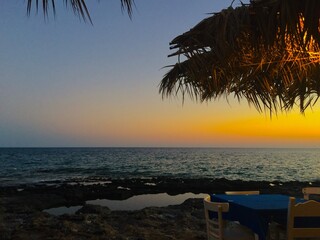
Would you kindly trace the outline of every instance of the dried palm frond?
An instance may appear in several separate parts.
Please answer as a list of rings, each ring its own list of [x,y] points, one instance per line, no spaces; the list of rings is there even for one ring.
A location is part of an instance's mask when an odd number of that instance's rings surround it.
[[[202,21],[189,31],[175,38],[171,43],[171,49],[177,50],[169,56],[183,55],[186,60],[182,62],[178,61],[163,78],[160,85],[160,93],[165,96],[182,93],[183,97],[187,92],[193,97],[202,101],[210,100],[225,95],[233,94],[239,99],[245,98],[249,103],[254,105],[260,112],[267,108],[269,111],[290,110],[295,104],[299,104],[302,112],[308,107],[315,103],[320,95],[320,40],[319,35],[320,1],[314,0],[253,0],[248,4],[235,8],[230,7]]]

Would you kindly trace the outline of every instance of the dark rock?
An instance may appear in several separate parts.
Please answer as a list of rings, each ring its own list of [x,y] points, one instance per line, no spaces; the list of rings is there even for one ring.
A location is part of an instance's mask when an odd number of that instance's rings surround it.
[[[99,205],[85,204],[82,208],[77,211],[76,214],[99,214],[104,215],[109,214],[111,210],[107,207],[103,207]]]
[[[97,181],[109,183],[83,185],[78,183],[72,184],[59,182],[55,185],[42,184],[34,185],[25,185],[12,187],[0,187],[0,240],[13,239],[95,239],[127,240],[150,239],[154,240],[161,239],[206,239],[206,231],[202,199],[188,199],[183,204],[164,207],[150,207],[137,211],[110,211],[110,208],[94,205],[86,205],[85,200],[102,199],[122,200],[138,194],[165,193],[173,195],[190,192],[197,193],[222,193],[228,190],[258,190],[262,193],[278,193],[301,197],[302,195],[301,189],[310,184],[306,182],[287,182],[247,181],[232,181],[224,179],[174,179],[161,177],[150,179],[87,179],[91,183]],[[41,211],[41,210],[62,206],[76,206],[83,205],[75,214],[67,214],[57,217]],[[320,185],[320,182],[312,184]]]

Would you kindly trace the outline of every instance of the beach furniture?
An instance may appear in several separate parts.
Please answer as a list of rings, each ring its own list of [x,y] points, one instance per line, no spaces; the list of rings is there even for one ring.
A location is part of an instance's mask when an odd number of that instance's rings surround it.
[[[298,238],[318,237],[315,239],[320,239],[320,202],[315,201],[313,200],[309,200],[305,202],[301,203],[296,203],[296,199],[294,197],[290,197],[288,209],[287,232],[287,240],[292,240]],[[296,218],[300,218],[301,223],[295,222],[295,220],[299,220]]]
[[[304,195],[304,199],[309,200],[311,194],[312,195],[320,195],[320,187],[306,187],[302,189],[303,195]]]
[[[270,233],[269,229],[271,223],[275,222],[284,226],[286,226],[287,222],[288,205],[289,201],[289,196],[278,194],[266,194],[244,195],[211,194],[211,201],[216,202],[229,203],[229,211],[224,214],[224,219],[231,221],[236,221],[252,230],[257,236],[259,240],[265,240],[270,239]],[[298,198],[297,201],[301,202],[306,200]]]
[[[225,194],[230,195],[253,195],[260,194],[260,191],[226,191]]]
[[[225,191],[225,194],[228,195],[255,195],[260,194],[260,191],[256,190],[252,190],[248,191]],[[236,222],[240,224],[238,221],[234,221]],[[258,239],[257,237],[256,239]]]
[[[208,240],[254,240],[254,233],[249,229],[239,224],[232,224],[232,227],[227,227],[229,226],[223,218],[223,213],[229,212],[229,203],[215,202],[211,202],[210,195],[209,197],[204,198],[204,202],[205,216],[207,227],[207,234]],[[213,217],[211,213],[216,213]]]

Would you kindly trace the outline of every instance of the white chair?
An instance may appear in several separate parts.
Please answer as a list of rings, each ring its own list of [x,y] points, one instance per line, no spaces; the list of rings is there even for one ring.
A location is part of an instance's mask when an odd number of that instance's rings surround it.
[[[205,219],[206,219],[208,240],[254,240],[254,233],[249,229],[239,224],[232,224],[230,228],[223,219],[222,213],[229,211],[229,203],[215,202],[210,202],[210,195],[204,199]],[[217,218],[210,219],[209,212],[214,212],[217,214]]]
[[[247,191],[225,191],[225,194],[228,195],[259,195],[260,193],[260,191],[258,190],[251,190]],[[256,240],[260,239],[257,237],[259,236],[255,234],[255,240]],[[239,222],[235,222],[238,223],[239,225]],[[270,235],[270,234],[271,233],[267,234]]]
[[[320,226],[316,228],[310,228],[294,227],[294,221],[296,217],[320,217],[320,202],[319,202],[312,200],[307,201],[303,203],[298,203],[297,205],[294,197],[290,197],[288,209],[287,233],[287,240],[292,240],[295,238],[304,238],[313,237],[312,239],[314,239],[314,237],[317,237],[316,239],[320,239]]]
[[[320,187],[306,187],[302,189],[302,191],[304,195],[304,199],[309,200],[310,195],[320,195]]]
[[[225,194],[228,195],[256,195],[260,194],[260,191],[226,191]]]

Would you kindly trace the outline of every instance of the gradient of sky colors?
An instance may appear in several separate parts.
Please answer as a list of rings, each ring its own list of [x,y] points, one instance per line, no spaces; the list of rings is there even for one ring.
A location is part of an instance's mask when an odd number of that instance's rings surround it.
[[[302,115],[297,111],[287,114],[281,114],[270,119],[268,114],[259,114],[253,107],[249,107],[245,100],[239,103],[230,97],[228,102],[222,98],[215,102],[197,103],[187,99],[183,105],[180,98],[163,99],[157,90],[160,80],[167,70],[162,68],[175,62],[176,58],[166,58],[169,53],[169,42],[176,36],[188,30],[212,12],[216,12],[228,6],[232,1],[218,0],[175,0],[157,1],[137,0],[132,22],[127,15],[121,13],[120,1],[87,1],[94,25],[86,24],[73,15],[71,9],[66,9],[58,4],[56,18],[44,19],[42,13],[36,15],[34,11],[29,18],[26,13],[26,1],[16,0],[0,1],[0,26],[2,34],[0,40],[0,147],[73,147],[89,146],[93,147],[136,146],[173,147],[177,146],[198,147],[320,147],[320,112],[318,106]]]

